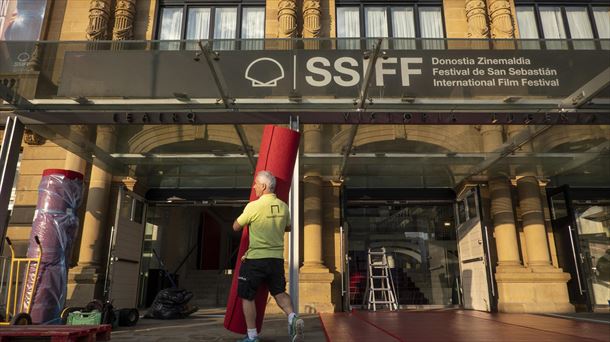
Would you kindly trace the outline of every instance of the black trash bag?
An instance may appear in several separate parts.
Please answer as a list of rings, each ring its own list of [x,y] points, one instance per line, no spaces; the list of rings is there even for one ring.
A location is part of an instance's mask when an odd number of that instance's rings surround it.
[[[186,304],[193,296],[192,292],[188,291],[184,289],[176,288],[169,288],[161,291],[156,295],[155,301],[159,301],[163,303],[170,304]]]
[[[160,291],[156,296],[152,304],[143,318],[170,319],[177,319],[186,317],[198,309],[195,307],[191,307],[187,304],[193,296],[191,292],[184,289],[174,288],[169,288]]]

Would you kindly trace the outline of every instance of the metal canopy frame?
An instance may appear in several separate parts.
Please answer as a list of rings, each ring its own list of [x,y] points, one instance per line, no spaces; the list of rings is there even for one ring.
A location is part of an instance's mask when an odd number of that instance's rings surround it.
[[[13,116],[8,118],[6,122],[0,153],[1,168],[0,183],[0,235],[1,241],[3,241],[8,227],[9,215],[8,207],[16,174],[16,170],[19,158],[21,144],[24,132],[24,125],[18,118]],[[5,244],[0,242],[0,255]]]
[[[361,112],[366,110],[366,104],[370,82],[376,62],[380,54],[380,49],[383,42],[383,39],[378,39],[371,56],[368,57],[370,61],[366,70],[365,77],[359,92],[359,97],[357,100],[357,111]],[[343,178],[349,156],[352,151],[354,140],[358,130],[358,124],[354,124],[350,129],[348,140],[348,143],[344,147],[343,156],[339,170],[338,180],[344,179]]]
[[[472,177],[480,174],[490,169],[494,165],[534,139],[535,138],[554,126],[550,125],[546,125],[544,126],[527,126],[512,137],[501,146],[492,152],[492,156],[471,168],[468,172],[467,175],[461,182],[462,183],[469,181]],[[463,184],[461,184],[456,188],[461,188]]]
[[[598,94],[610,85],[610,68],[607,68],[598,75],[585,84],[561,102],[560,107],[563,108],[579,108],[590,101]]]

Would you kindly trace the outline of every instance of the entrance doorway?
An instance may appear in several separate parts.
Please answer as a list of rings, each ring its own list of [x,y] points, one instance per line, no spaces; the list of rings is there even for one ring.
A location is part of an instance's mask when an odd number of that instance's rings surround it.
[[[427,199],[421,198],[421,194],[427,191],[420,189],[385,189],[386,198],[358,198],[350,195],[350,191],[346,191],[347,197],[344,206],[344,227],[347,235],[346,244],[347,264],[346,281],[350,306],[355,307],[363,305],[367,281],[367,248],[385,247],[399,305],[404,308],[411,306],[450,306],[459,304],[459,271],[455,221],[453,192],[449,190],[438,191]],[[450,197],[438,198],[441,192]],[[415,194],[420,198],[406,199]]]
[[[606,310],[610,305],[610,191],[605,191],[586,189],[572,189],[566,186],[548,190],[549,205],[551,209],[553,232],[559,267],[572,275],[568,285],[570,301],[578,311],[587,311]]]
[[[171,286],[173,282],[178,286],[194,293],[191,303],[202,308],[221,307],[225,304],[235,262],[241,234],[232,230],[232,223],[241,213],[248,201],[235,198],[244,195],[242,189],[234,189],[225,194],[215,193],[213,197],[204,199],[182,194],[169,196],[164,191],[162,196],[154,192],[146,194],[150,198],[142,254],[140,305],[145,308],[150,305],[158,291]],[[171,279],[166,275],[166,271],[171,275]],[[167,195],[165,200],[158,199]]]

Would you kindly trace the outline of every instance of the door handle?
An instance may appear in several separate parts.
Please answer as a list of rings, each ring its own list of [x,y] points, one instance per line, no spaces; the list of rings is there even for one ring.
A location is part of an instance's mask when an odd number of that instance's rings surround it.
[[[483,226],[484,230],[484,235],[486,243],[487,244],[483,247],[487,247],[484,250],[486,258],[486,266],[488,267],[489,277],[493,297],[496,297],[495,290],[493,268],[490,252],[489,248],[490,248],[488,229],[486,225]]]
[[[577,281],[579,289],[580,294],[583,295],[583,291],[579,269],[579,264],[577,258],[577,254],[575,248],[571,225],[568,225],[568,229],[570,240],[572,251],[573,256],[575,264],[575,268],[577,277]]]

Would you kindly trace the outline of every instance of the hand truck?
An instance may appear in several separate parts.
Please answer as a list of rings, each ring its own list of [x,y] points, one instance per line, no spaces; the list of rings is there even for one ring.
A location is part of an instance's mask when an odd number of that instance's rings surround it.
[[[17,258],[11,241],[7,236],[6,239],[11,251],[11,255],[10,264],[8,268],[8,279],[4,280],[6,273],[6,261],[4,264],[4,269],[0,270],[2,272],[0,278],[0,294],[4,292],[4,288],[8,287],[5,304],[6,308],[4,317],[0,314],[0,325],[29,325],[33,323],[30,314],[34,293],[35,295],[38,279],[38,274],[43,251],[38,236],[34,236],[38,249],[38,256],[30,258]],[[30,299],[25,308],[22,307],[26,292],[27,275],[30,269],[33,265],[34,276],[30,292]],[[21,295],[18,297],[20,280],[23,280]],[[24,272],[20,276],[20,271],[23,267]]]

